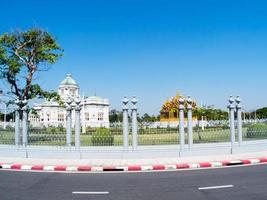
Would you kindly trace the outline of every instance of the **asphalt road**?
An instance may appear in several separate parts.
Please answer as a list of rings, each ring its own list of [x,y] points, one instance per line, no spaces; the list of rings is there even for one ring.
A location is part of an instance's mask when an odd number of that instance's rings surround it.
[[[134,173],[112,174],[73,174],[51,173],[39,173],[0,171],[0,200],[95,200],[188,200],[242,200],[262,200],[267,199],[267,165],[257,165],[259,166],[241,167],[203,170],[171,172],[151,173]],[[206,187],[217,186],[223,187],[218,189],[207,188]]]

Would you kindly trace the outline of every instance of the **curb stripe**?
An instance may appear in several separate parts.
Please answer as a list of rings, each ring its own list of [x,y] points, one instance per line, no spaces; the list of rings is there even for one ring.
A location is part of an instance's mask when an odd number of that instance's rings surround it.
[[[154,165],[153,168],[153,170],[165,170],[165,166],[163,165]]]
[[[22,165],[21,168],[21,170],[28,170],[26,171],[31,170],[32,166],[26,165]]]
[[[20,164],[13,164],[15,165],[11,165],[10,169],[19,170],[20,170],[22,165]]]
[[[92,167],[90,166],[78,166],[78,171],[91,171]]]
[[[78,167],[77,167],[70,166],[66,168],[66,171],[71,172],[73,172],[78,171]]]
[[[206,163],[199,163],[200,168],[208,168],[212,167],[212,164],[208,162],[204,162]]]
[[[141,171],[141,166],[128,166],[128,171]]]
[[[251,164],[251,161],[249,160],[241,160],[242,164],[245,165]]]
[[[223,167],[239,165],[246,165],[262,163],[267,163],[267,156],[266,158],[250,159],[234,160],[230,161],[212,162],[190,163],[192,164],[183,163],[185,164],[167,165],[147,165],[143,166],[139,165],[121,166],[102,166],[104,167],[98,166],[93,167],[89,166],[67,166],[61,165],[51,166],[33,165],[11,164],[6,164],[0,163],[0,169],[22,170],[43,171],[58,171],[79,172],[77,171],[83,172],[81,171],[88,172],[94,172],[117,171],[153,171],[174,170],[191,169],[204,168],[219,167]]]
[[[141,169],[142,167],[141,171],[152,171],[153,170],[153,166],[142,166]]]
[[[250,159],[251,164],[256,164],[260,163],[260,160],[258,159]]]
[[[32,165],[31,170],[35,170],[42,171],[44,168],[44,166],[36,165],[34,166],[33,167]]]
[[[1,165],[3,169],[11,169],[11,165],[9,164],[3,164]]]
[[[267,158],[259,158],[261,164],[262,163],[267,163]]]
[[[56,168],[53,166],[44,166],[43,170],[46,171],[56,171],[54,169]]]
[[[190,168],[189,164],[177,164],[176,167],[176,169],[186,169]]]
[[[55,166],[54,169],[54,171],[66,171],[66,168],[68,167],[64,166]]]
[[[223,165],[223,163],[221,162],[211,162],[212,167],[222,167]]]

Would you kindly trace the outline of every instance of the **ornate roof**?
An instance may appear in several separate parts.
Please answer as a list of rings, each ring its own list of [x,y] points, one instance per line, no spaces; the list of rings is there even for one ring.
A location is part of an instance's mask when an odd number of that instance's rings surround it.
[[[73,79],[71,74],[67,74],[65,79],[60,83],[60,86],[65,85],[74,86],[78,86],[78,85],[74,79]]]
[[[162,104],[161,112],[171,112],[178,111],[179,103],[179,99],[182,98],[185,100],[188,99],[184,96],[182,96],[178,91],[176,95],[176,96],[173,97],[165,101],[163,105]],[[194,109],[196,106],[196,101],[193,100],[192,105]],[[186,100],[185,102],[185,106],[187,104]]]
[[[89,100],[96,101],[101,101],[103,99],[101,97],[95,96],[91,96],[86,98]]]
[[[107,99],[96,96],[89,96],[91,97],[86,97],[85,100],[86,104],[94,104],[105,105],[109,105],[109,100]]]

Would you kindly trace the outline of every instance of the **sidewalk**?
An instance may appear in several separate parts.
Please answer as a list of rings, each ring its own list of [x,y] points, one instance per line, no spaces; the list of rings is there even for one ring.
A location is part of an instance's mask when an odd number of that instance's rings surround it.
[[[236,164],[253,164],[267,162],[267,151],[262,151],[260,152],[250,153],[246,153],[230,155],[221,155],[201,156],[181,157],[177,158],[171,157],[158,157],[142,159],[73,159],[53,159],[19,158],[14,158],[0,157],[0,167],[4,169],[31,170],[59,171],[114,171],[118,170],[123,171],[136,171],[159,170],[171,170],[185,168],[219,167],[224,166]]]

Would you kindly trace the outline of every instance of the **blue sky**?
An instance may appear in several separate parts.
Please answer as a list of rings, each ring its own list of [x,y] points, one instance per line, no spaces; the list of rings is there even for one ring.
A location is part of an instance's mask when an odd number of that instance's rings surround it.
[[[245,108],[249,110],[267,105],[266,79],[267,71],[267,5],[267,1],[247,0],[206,0],[198,1],[194,0],[174,1],[119,0],[109,1],[98,0],[55,1],[50,0],[42,1],[16,1],[0,0],[1,12],[0,33],[6,32],[16,28],[26,29],[35,26],[42,27],[57,37],[57,41],[64,50],[64,56],[53,66],[51,70],[38,76],[40,83],[48,89],[56,89],[60,81],[64,78],[66,73],[72,73],[85,95],[97,95],[109,98],[111,103],[111,108],[121,109],[121,99],[125,94],[130,96],[137,95],[141,113],[157,114],[164,100],[176,94],[177,89],[184,95],[190,94],[198,102],[202,101],[208,105],[215,105],[221,108],[225,108],[228,95],[241,95]]]

